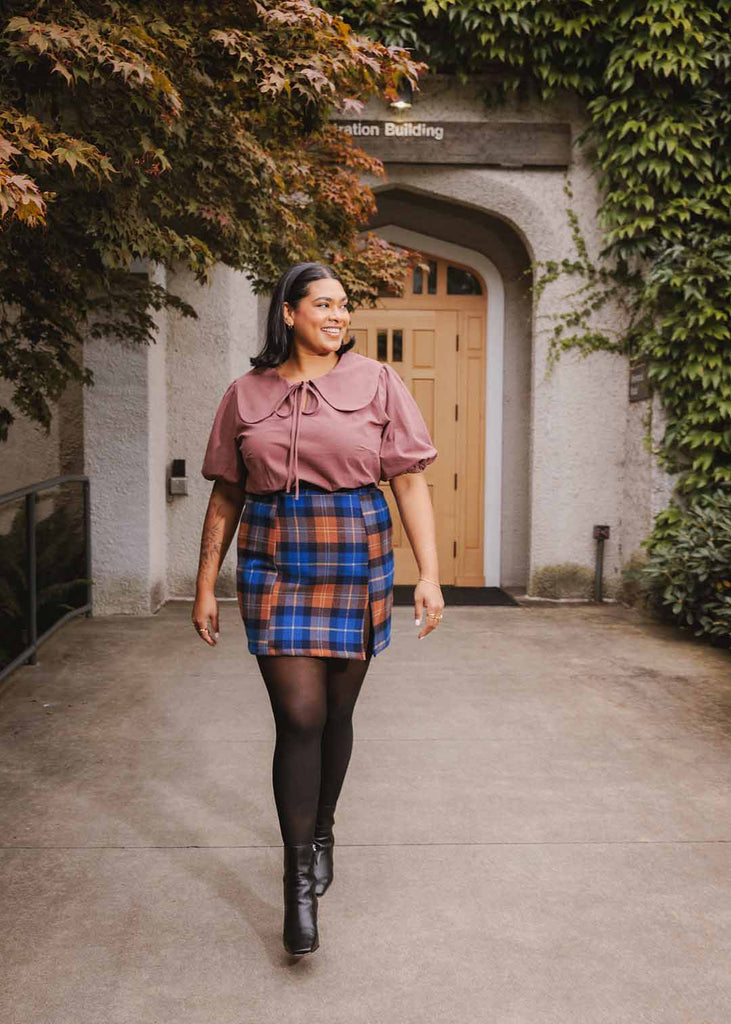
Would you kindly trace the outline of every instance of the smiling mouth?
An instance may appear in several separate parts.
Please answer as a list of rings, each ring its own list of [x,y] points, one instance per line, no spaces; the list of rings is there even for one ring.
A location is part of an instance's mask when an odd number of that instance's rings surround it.
[[[342,328],[331,327],[329,328],[322,328],[323,333],[334,335],[338,335],[342,332]]]

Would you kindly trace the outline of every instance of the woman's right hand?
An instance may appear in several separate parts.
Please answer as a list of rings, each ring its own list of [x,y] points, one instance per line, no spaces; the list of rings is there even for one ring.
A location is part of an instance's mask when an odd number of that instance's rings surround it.
[[[192,613],[192,621],[200,638],[210,646],[215,646],[219,633],[219,620],[218,605],[215,595],[211,590],[196,595]]]

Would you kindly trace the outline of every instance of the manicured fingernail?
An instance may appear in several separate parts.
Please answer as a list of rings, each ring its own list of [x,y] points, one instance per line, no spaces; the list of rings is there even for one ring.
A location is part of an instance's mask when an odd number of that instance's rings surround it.
[[[215,638],[218,639],[220,634],[217,631],[215,634]]]
[[[421,619],[415,619],[414,624],[416,625],[414,626],[419,626],[421,623]]]

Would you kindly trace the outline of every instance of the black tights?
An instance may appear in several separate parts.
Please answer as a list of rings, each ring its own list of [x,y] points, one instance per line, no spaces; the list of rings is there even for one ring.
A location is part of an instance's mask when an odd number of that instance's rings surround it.
[[[272,773],[275,802],[284,845],[312,843],[314,835],[324,833],[332,826],[335,808],[350,760],[353,742],[352,714],[372,655],[372,626],[368,607],[365,618],[366,660],[299,656],[256,656],[269,695],[276,724],[276,737]]]

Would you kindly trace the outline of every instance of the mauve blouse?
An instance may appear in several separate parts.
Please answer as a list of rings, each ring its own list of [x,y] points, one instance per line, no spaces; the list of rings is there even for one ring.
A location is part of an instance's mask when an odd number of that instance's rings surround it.
[[[290,383],[273,367],[253,369],[234,380],[223,394],[214,419],[201,471],[204,478],[238,484],[254,495],[294,489],[298,498],[300,479],[331,491],[374,483],[408,472],[421,472],[438,457],[419,407],[405,384],[393,367],[349,350],[341,355],[333,369],[314,379]]]

